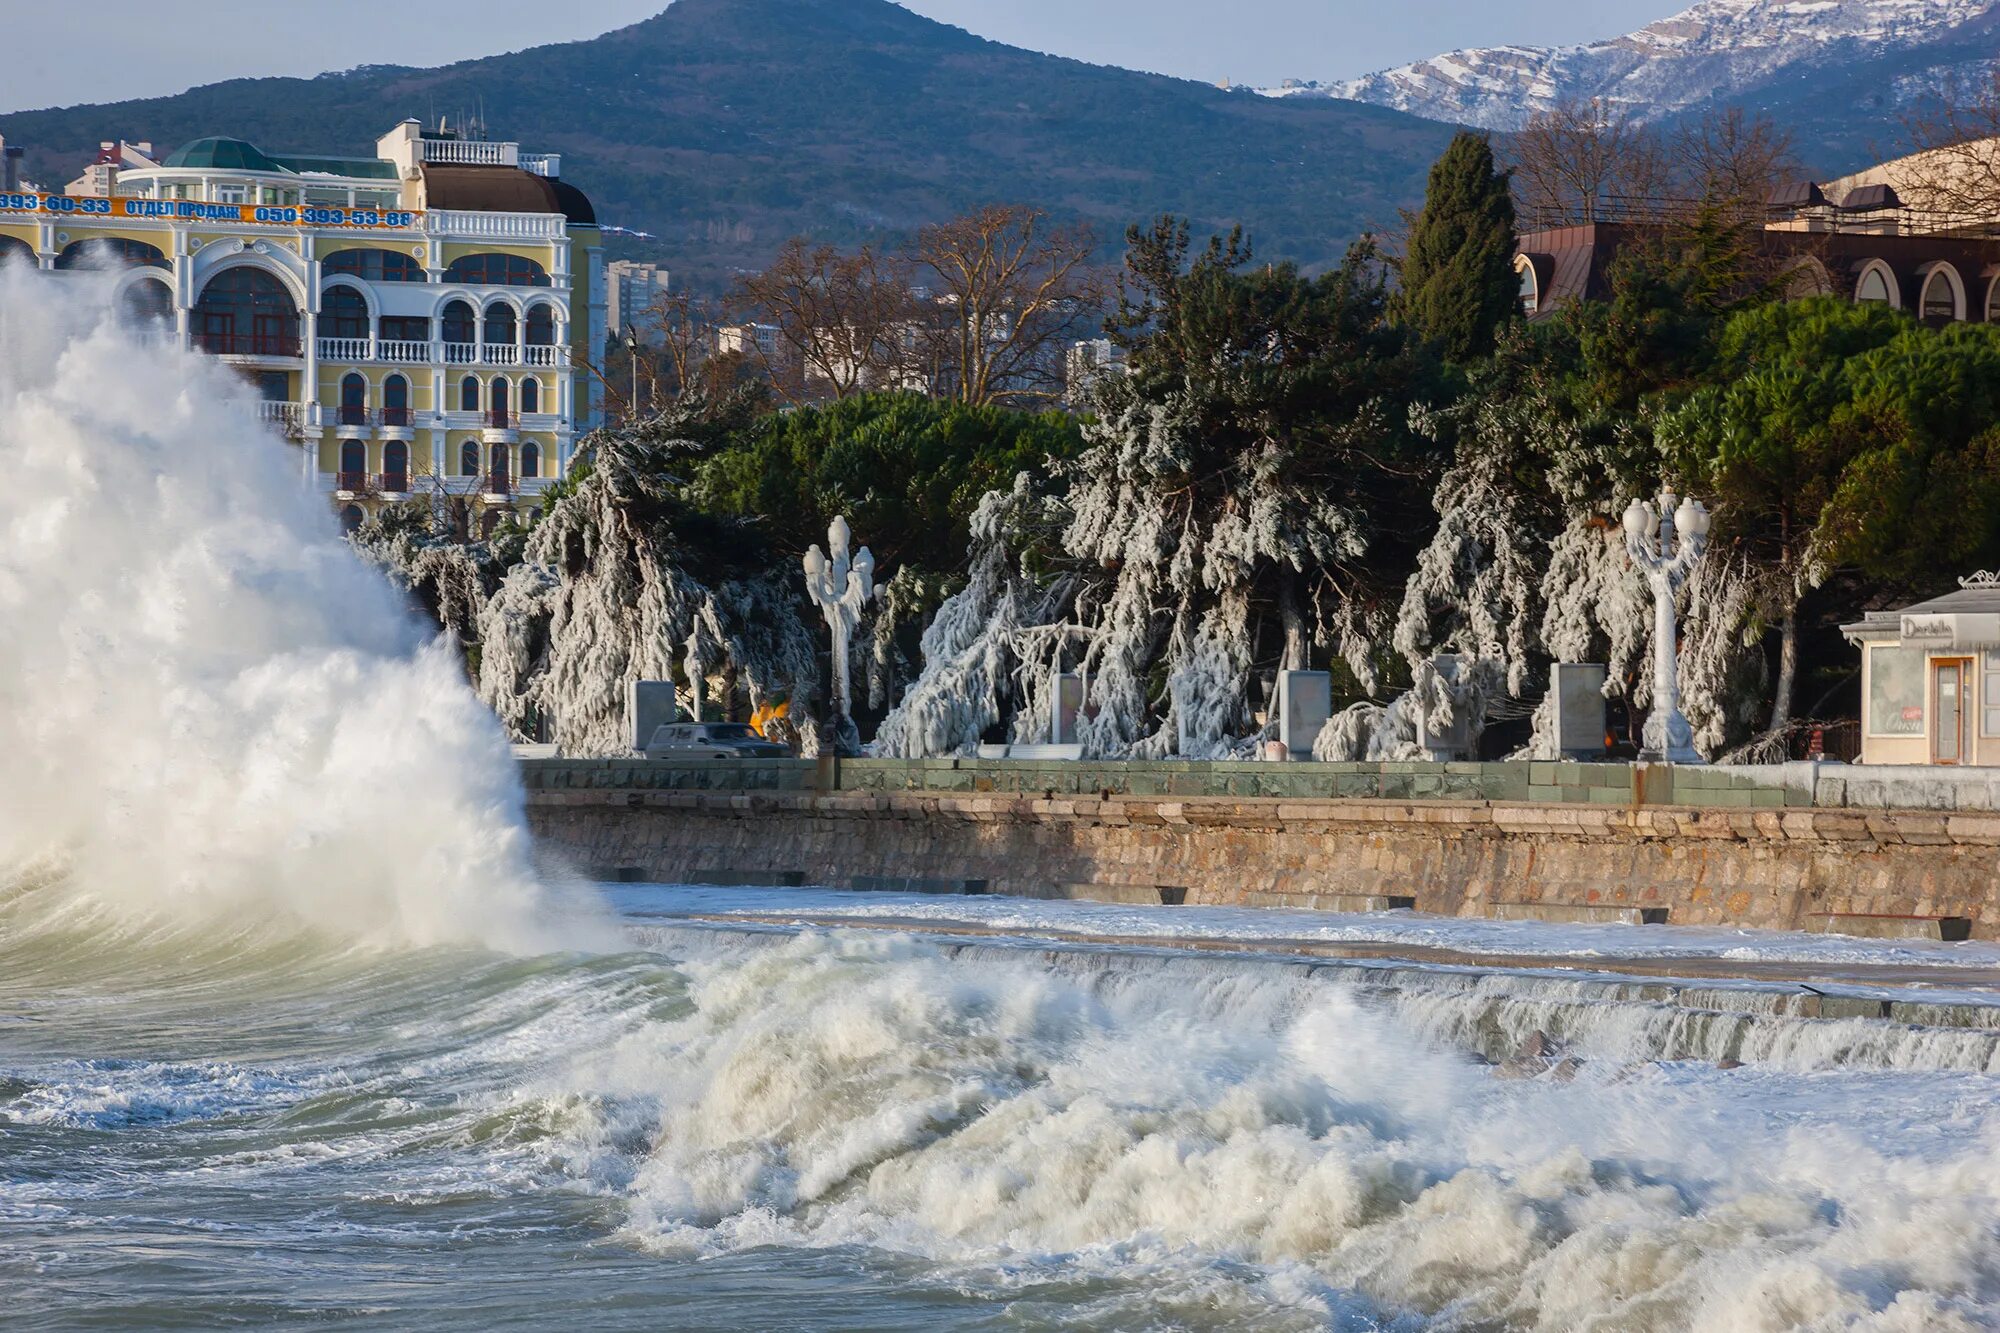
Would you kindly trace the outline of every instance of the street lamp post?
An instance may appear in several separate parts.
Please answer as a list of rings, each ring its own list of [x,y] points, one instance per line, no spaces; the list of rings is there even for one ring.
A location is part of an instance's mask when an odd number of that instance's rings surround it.
[[[638,414],[637,386],[638,380],[638,357],[639,343],[635,326],[628,323],[625,333],[625,344],[627,348],[631,380],[631,395],[628,401],[627,421],[636,421]]]
[[[850,717],[849,644],[867,601],[874,595],[874,556],[865,545],[850,556],[851,531],[844,517],[836,517],[829,526],[829,551],[824,553],[816,543],[802,560],[809,594],[828,623],[832,638],[833,699],[838,749],[851,752],[858,751],[858,734]]]
[[[1654,675],[1653,708],[1643,728],[1641,759],[1695,765],[1704,762],[1693,746],[1692,728],[1681,708],[1677,676],[1677,636],[1674,596],[1704,555],[1711,521],[1707,510],[1692,497],[1679,501],[1670,487],[1662,493],[1657,504],[1635,500],[1624,513],[1623,526],[1629,557],[1647,575],[1655,600]]]

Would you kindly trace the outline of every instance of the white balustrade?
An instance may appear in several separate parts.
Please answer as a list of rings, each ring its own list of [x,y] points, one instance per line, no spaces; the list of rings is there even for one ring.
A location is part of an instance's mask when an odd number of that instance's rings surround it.
[[[513,344],[486,343],[481,348],[481,360],[483,364],[509,366],[521,364],[521,348]]]
[[[557,344],[538,345],[530,344],[524,348],[525,364],[532,367],[555,367],[569,364],[569,349],[567,345]]]
[[[538,175],[552,178],[559,177],[561,173],[561,157],[557,154],[520,154],[518,165],[525,170]]]
[[[365,338],[333,338],[323,337],[318,340],[318,357],[324,361],[347,362],[358,362],[370,360],[369,340]]]
[[[461,365],[477,363],[479,353],[479,345],[475,343],[446,342],[442,345],[444,362],[448,364]]]
[[[517,165],[519,157],[519,143],[449,139],[420,139],[422,157],[426,162],[465,165]]]
[[[561,214],[495,213],[454,210],[434,210],[425,214],[425,229],[429,234],[468,239],[524,241],[548,241],[562,239],[566,234],[567,219]]]
[[[379,340],[376,346],[376,357],[383,362],[424,364],[431,362],[433,344],[427,341]]]

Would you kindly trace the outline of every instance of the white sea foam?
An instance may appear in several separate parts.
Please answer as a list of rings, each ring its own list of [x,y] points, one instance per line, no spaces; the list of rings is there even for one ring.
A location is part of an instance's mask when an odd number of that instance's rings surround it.
[[[1203,1283],[1236,1266],[1274,1304],[1322,1301],[1330,1319],[1352,1298],[1414,1328],[1974,1329],[2000,1321],[2000,1118],[1984,1075],[1802,1075],[1688,1065],[1586,1066],[1574,1083],[1502,1079],[1431,1040],[1419,1024],[1279,969],[1100,973],[1095,984],[1030,963],[941,957],[909,939],[806,936],[778,945],[694,945],[692,1014],[632,1033],[569,1074],[605,1097],[596,1143],[616,1187],[630,1189],[634,1236],[664,1249],[859,1244],[909,1251],[999,1285],[1059,1281],[1064,1274],[1157,1273],[1162,1283]],[[611,1144],[653,1143],[636,1167]]]
[[[305,925],[365,940],[398,943],[468,942],[529,951],[579,939],[530,872],[519,788],[501,730],[467,688],[453,653],[428,638],[385,581],[348,551],[324,502],[301,479],[299,453],[254,421],[242,389],[219,364],[123,332],[111,317],[110,283],[0,271],[0,446],[9,464],[0,509],[0,876],[29,862],[62,866],[70,893],[131,917],[136,910],[184,923]]]

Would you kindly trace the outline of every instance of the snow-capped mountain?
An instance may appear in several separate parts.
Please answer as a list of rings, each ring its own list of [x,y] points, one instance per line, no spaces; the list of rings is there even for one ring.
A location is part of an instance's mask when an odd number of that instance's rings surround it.
[[[1275,96],[1319,95],[1364,101],[1432,118],[1501,130],[1517,129],[1536,111],[1566,100],[1600,98],[1654,120],[1705,102],[1756,100],[1776,84],[1810,80],[1820,73],[1851,73],[1855,63],[1937,49],[1936,60],[1899,61],[1882,91],[1896,101],[1946,74],[2000,59],[2000,0],[1704,0],[1690,8],[1614,40],[1564,48],[1509,46],[1462,50],[1358,79],[1264,90]]]

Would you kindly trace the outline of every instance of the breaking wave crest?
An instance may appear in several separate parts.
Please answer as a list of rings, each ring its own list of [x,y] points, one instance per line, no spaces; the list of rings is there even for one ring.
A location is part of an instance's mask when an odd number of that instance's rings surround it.
[[[194,929],[274,921],[394,945],[463,942],[530,952],[590,937],[532,874],[518,786],[500,728],[466,686],[455,652],[428,636],[385,580],[351,554],[322,498],[300,479],[300,454],[256,421],[243,387],[219,365],[119,327],[109,278],[60,282],[17,269],[0,272],[0,442],[10,466],[0,494],[0,866],[0,883],[34,877],[84,909],[155,916]]]
[[[1936,1136],[1894,1075],[1845,1080],[1689,1064],[1585,1065],[1572,1081],[1503,1078],[1426,1036],[1422,1021],[1277,972],[1134,969],[1114,976],[1066,977],[1038,965],[946,959],[910,941],[808,937],[777,946],[735,945],[687,962],[692,1012],[630,1036],[577,1071],[624,1113],[604,1130],[652,1142],[630,1174],[633,1235],[649,1247],[709,1252],[769,1244],[889,1246],[1017,1287],[1093,1274],[1240,1291],[1245,1270],[1263,1299],[1324,1317],[1368,1311],[1366,1327],[1680,1329],[1974,1329],[2000,1319],[2000,1130],[1985,1077],[1940,1076],[1958,1137]]]

